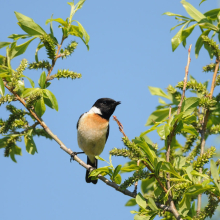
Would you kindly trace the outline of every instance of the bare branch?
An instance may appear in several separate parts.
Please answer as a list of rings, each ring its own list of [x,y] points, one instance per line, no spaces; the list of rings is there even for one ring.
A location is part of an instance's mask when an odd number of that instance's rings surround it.
[[[119,120],[118,120],[116,116],[113,116],[113,118],[117,123],[119,127],[120,132],[122,133],[124,137],[127,137],[123,130],[123,126]]]
[[[178,114],[180,113],[182,105],[185,95],[186,87],[187,83],[187,79],[189,70],[189,66],[191,61],[190,55],[192,44],[191,44],[188,50],[188,55],[187,66],[185,67],[185,71],[184,84],[182,93],[181,100],[178,106]]]

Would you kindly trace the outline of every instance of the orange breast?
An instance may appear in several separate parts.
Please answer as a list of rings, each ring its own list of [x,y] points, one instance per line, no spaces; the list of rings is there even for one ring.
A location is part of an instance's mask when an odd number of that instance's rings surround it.
[[[82,118],[82,125],[86,126],[87,129],[96,129],[94,130],[99,129],[97,130],[102,129],[107,127],[109,122],[107,122],[109,121],[96,114],[87,114],[86,116]]]

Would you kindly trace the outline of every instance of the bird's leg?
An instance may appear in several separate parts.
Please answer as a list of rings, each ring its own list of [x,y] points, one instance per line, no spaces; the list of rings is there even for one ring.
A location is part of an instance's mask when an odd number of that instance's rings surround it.
[[[74,152],[71,154],[70,163],[73,159],[74,161],[74,158],[76,155],[86,153],[84,152]]]

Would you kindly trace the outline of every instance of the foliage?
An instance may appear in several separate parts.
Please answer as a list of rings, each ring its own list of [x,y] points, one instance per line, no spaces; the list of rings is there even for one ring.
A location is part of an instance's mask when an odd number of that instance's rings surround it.
[[[207,91],[208,81],[201,83],[191,76],[187,82],[181,81],[174,86],[169,85],[166,92],[159,88],[153,87],[149,87],[151,94],[159,97],[159,104],[156,109],[149,117],[146,123],[150,128],[131,141],[126,137],[122,138],[126,148],[121,149],[115,148],[110,151],[110,155],[127,157],[130,161],[120,168],[119,174],[131,172],[131,176],[120,184],[120,188],[122,191],[135,184],[141,180],[141,193],[135,194],[136,186],[134,186],[134,197],[127,202],[125,206],[130,206],[139,205],[139,211],[130,211],[135,215],[134,219],[153,219],[157,215],[161,216],[165,219],[204,219],[213,216],[217,208],[220,201],[219,162],[215,163],[212,159],[215,154],[216,149],[214,146],[208,147],[204,150],[205,142],[210,135],[220,133],[220,120],[219,116],[220,106],[220,95],[213,96],[213,91]],[[220,40],[220,32],[219,28],[220,16],[220,9],[214,9],[203,14],[184,0],[181,2],[188,13],[189,17],[168,12],[164,13],[169,16],[174,16],[181,23],[172,28],[172,30],[179,26],[182,26],[178,32],[171,40],[173,52],[182,43],[185,47],[187,37],[191,34],[196,26],[199,26],[202,32],[196,43],[195,52],[197,58],[203,45],[208,52],[211,58],[215,57],[217,63],[209,64],[203,68],[203,72],[214,72],[211,90],[220,84],[220,77],[217,73],[220,60],[220,52],[218,44],[213,39],[216,34]],[[165,143],[160,147],[152,142],[146,135],[152,131],[156,131],[160,139]],[[200,206],[195,206],[198,202],[201,194],[208,196],[208,202],[202,211]],[[159,204],[165,205],[169,204],[170,212],[162,211]],[[193,94],[189,97],[185,97],[185,90],[189,90]],[[112,175],[107,168],[101,175]],[[185,145],[179,142],[181,135],[185,140]],[[93,177],[97,171],[104,168],[100,168],[92,172]],[[212,38],[207,36],[213,31]]]
[[[62,69],[52,75],[52,71],[58,58],[68,58],[74,51],[79,43],[73,40],[72,39],[66,48],[62,49],[63,41],[72,36],[80,38],[84,43],[88,49],[89,36],[81,24],[77,21],[73,20],[73,16],[83,5],[86,0],[81,0],[76,4],[69,2],[71,9],[70,16],[64,21],[61,17],[56,19],[51,18],[46,21],[46,24],[50,23],[50,33],[46,33],[45,30],[36,23],[30,18],[18,12],[15,12],[19,27],[26,33],[20,34],[11,34],[8,38],[14,40],[11,42],[0,42],[0,48],[6,47],[6,56],[0,55],[0,105],[6,104],[7,102],[6,109],[11,112],[7,120],[0,119],[0,134],[4,136],[0,141],[0,148],[4,148],[4,157],[10,157],[16,163],[15,155],[22,155],[22,149],[16,145],[23,139],[28,153],[33,154],[37,153],[37,148],[34,141],[34,136],[39,136],[51,139],[53,138],[43,129],[39,128],[38,127],[40,123],[36,118],[41,118],[44,114],[46,110],[46,106],[58,111],[58,103],[54,94],[48,89],[51,84],[49,81],[55,78],[69,78],[74,79],[81,78],[81,74],[68,70]],[[11,64],[14,58],[23,54],[34,39],[39,41],[35,54],[35,62],[29,63],[26,59],[22,59],[21,63],[16,70],[12,69]],[[39,75],[38,86],[36,86],[33,80],[25,75],[23,74],[27,68],[31,71],[38,69],[42,69],[46,70]],[[60,45],[57,39],[54,35],[52,23],[54,21],[59,23],[59,27],[63,33]],[[48,57],[48,60],[39,60],[38,55],[38,51],[44,47]],[[20,101],[23,105],[23,109],[19,109],[14,106],[15,101]],[[24,77],[29,80],[31,87],[25,86],[23,79]],[[17,45],[17,44],[20,39],[29,39],[24,43]],[[7,88],[8,94],[5,94],[6,92],[5,88]],[[78,25],[72,25],[73,22]],[[37,115],[35,119],[33,114]]]
[[[168,85],[166,92],[159,88],[149,87],[151,94],[159,97],[159,104],[156,109],[148,118],[146,125],[151,127],[132,140],[125,136],[121,139],[126,147],[122,149],[115,148],[110,151],[109,163],[97,155],[96,159],[105,161],[109,165],[93,170],[89,175],[94,179],[106,175],[110,180],[109,182],[116,184],[117,190],[126,194],[128,187],[135,185],[133,193],[128,194],[133,197],[125,205],[130,206],[139,205],[139,211],[130,211],[135,215],[134,219],[153,219],[158,215],[166,219],[204,219],[208,217],[212,217],[220,201],[219,166],[220,162],[212,160],[216,150],[214,146],[204,149],[206,139],[211,135],[220,133],[220,94],[214,97],[213,92],[214,88],[220,85],[220,77],[217,73],[219,68],[220,52],[218,45],[213,39],[216,34],[220,40],[219,24],[220,20],[220,9],[214,9],[203,14],[186,1],[181,1],[189,17],[177,14],[166,12],[167,16],[174,16],[178,21],[182,22],[171,29],[182,26],[178,32],[171,40],[173,52],[181,42],[185,47],[187,38],[192,33],[195,27],[199,26],[202,32],[196,43],[195,52],[197,58],[203,44],[211,58],[216,57],[216,63],[207,65],[203,68],[204,72],[214,72],[210,92],[207,88],[207,82],[201,83],[191,76],[188,82],[180,81],[176,86]],[[66,20],[52,17],[45,22],[50,25],[50,33],[47,32],[30,18],[15,11],[19,26],[26,34],[13,34],[8,37],[14,42],[0,42],[0,48],[6,47],[6,56],[0,55],[0,106],[5,106],[10,113],[6,120],[0,119],[0,134],[4,137],[0,138],[0,148],[4,148],[4,157],[10,157],[16,163],[15,155],[22,155],[22,149],[17,145],[23,139],[28,153],[33,155],[38,152],[34,140],[35,136],[58,140],[56,138],[42,120],[47,106],[58,111],[58,103],[54,94],[48,89],[53,79],[58,78],[81,78],[81,74],[68,70],[58,70],[56,74],[51,75],[58,58],[68,58],[75,50],[78,44],[71,40],[66,48],[62,48],[63,42],[71,36],[79,37],[89,50],[89,36],[81,24],[72,17],[83,5],[86,0],[81,0],[76,4],[68,2],[71,8],[70,16]],[[35,62],[30,63],[24,58],[16,70],[12,69],[11,63],[15,57],[24,54],[30,43],[38,38],[39,42],[35,52]],[[36,69],[45,70],[40,74],[37,87],[32,79],[23,74],[28,68],[30,72]],[[111,159],[111,155],[127,157],[130,161],[125,164],[114,167]],[[146,135],[151,132],[156,132],[163,143],[161,147],[153,143]],[[62,38],[59,44],[57,39],[54,35],[52,22],[57,22],[62,32]],[[198,205],[196,210],[195,202],[201,200],[200,194],[207,194],[208,202],[202,211]],[[38,51],[43,48],[47,52],[48,60],[39,60]],[[26,87],[23,80],[24,76],[29,80],[31,87]],[[14,106],[15,100],[22,104],[22,110]],[[17,40],[29,38],[25,43],[17,45]],[[185,97],[185,90],[189,90],[193,96]],[[141,180],[141,192],[137,192],[137,184]],[[122,177],[123,173],[131,174],[125,181]],[[180,136],[186,140],[184,145],[178,141]],[[213,33],[212,38],[208,37],[209,33]],[[205,0],[200,1],[201,5]],[[162,98],[167,99],[166,103]]]

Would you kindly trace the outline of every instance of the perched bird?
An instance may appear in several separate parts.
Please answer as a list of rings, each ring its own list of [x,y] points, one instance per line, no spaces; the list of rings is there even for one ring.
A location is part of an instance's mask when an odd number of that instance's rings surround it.
[[[97,159],[94,157],[101,154],[103,150],[109,134],[109,119],[115,110],[116,106],[121,103],[109,98],[102,98],[97,100],[89,111],[81,115],[77,123],[77,138],[79,147],[82,149],[87,156],[87,163],[93,167],[97,168]],[[98,180],[92,180],[89,176],[89,172],[87,169],[86,174],[86,182],[96,184]]]

